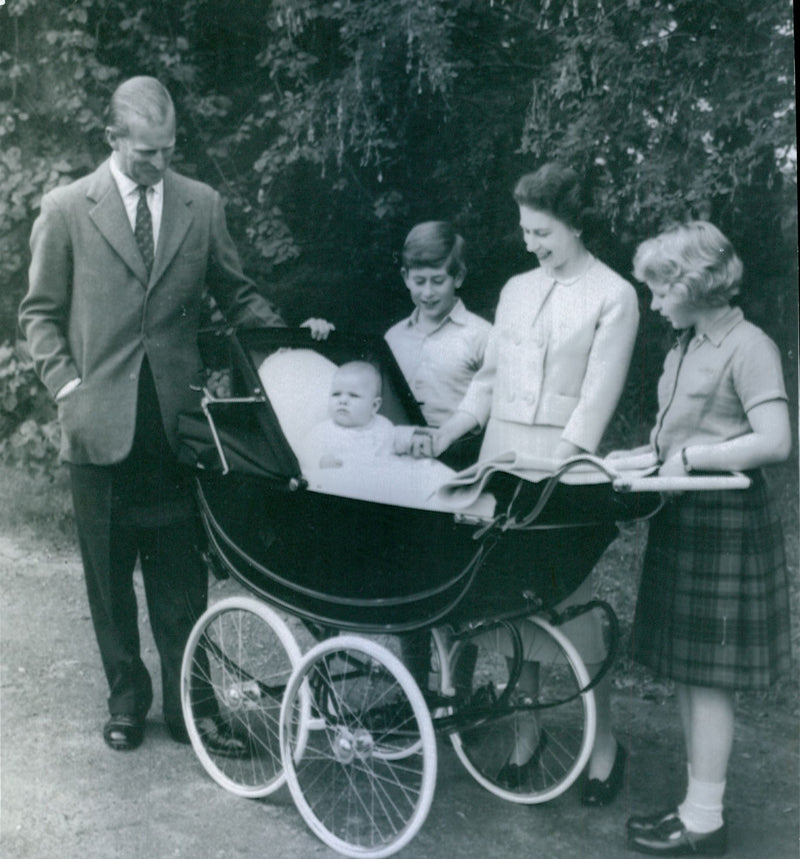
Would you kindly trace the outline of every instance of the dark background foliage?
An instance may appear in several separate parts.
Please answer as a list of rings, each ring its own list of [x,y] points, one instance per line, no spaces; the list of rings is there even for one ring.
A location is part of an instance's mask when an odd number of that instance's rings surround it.
[[[323,314],[341,326],[379,332],[408,311],[408,296],[398,276],[398,252],[408,228],[422,219],[452,219],[467,239],[470,270],[463,294],[469,306],[491,318],[500,288],[510,274],[533,266],[521,243],[510,189],[520,174],[557,157],[585,173],[598,214],[593,250],[627,276],[635,244],[675,218],[711,218],[730,236],[746,262],[745,311],[778,341],[794,392],[797,336],[796,243],[796,149],[792,6],[789,0],[243,0],[8,0],[0,11],[0,341],[16,339],[15,308],[26,287],[27,238],[43,191],[86,173],[108,153],[103,138],[105,104],[116,85],[131,74],[155,74],[169,87],[179,111],[177,169],[216,185],[227,199],[230,226],[247,270],[293,322]],[[653,388],[670,334],[644,312],[640,344],[612,437],[637,443],[652,416]],[[3,378],[27,379],[25,359],[18,354]],[[15,413],[17,428],[40,405],[30,396]]]

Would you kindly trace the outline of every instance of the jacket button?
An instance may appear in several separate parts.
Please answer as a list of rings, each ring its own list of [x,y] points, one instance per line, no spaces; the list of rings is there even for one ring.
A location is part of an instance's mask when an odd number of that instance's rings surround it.
[[[514,402],[516,397],[515,392],[510,392],[512,393],[509,393],[507,398],[509,403],[510,402]]]
[[[130,378],[131,380],[135,380],[136,378],[136,373],[132,372],[130,374]]]

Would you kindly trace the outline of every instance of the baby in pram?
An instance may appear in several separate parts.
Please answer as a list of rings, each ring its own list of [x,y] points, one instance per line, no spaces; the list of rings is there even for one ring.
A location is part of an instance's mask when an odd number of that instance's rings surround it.
[[[405,507],[452,512],[453,507],[437,497],[437,490],[453,477],[453,470],[437,460],[401,455],[393,451],[408,449],[408,438],[414,427],[394,426],[388,418],[378,412],[382,405],[378,380],[382,375],[379,366],[362,361],[348,362],[339,366],[311,348],[278,349],[259,365],[259,377],[287,440],[295,453],[310,491]],[[337,392],[342,381],[366,386],[354,419],[351,405],[339,413]],[[492,497],[482,496],[469,508],[470,512],[491,516],[494,508]]]
[[[367,466],[375,457],[390,456],[394,450],[394,426],[388,419],[378,413],[382,401],[381,394],[382,380],[379,370],[371,363],[364,361],[352,361],[342,365],[334,372],[328,403],[328,418],[314,426],[298,445],[297,454],[301,463],[308,463],[311,467],[336,468],[356,463]]]

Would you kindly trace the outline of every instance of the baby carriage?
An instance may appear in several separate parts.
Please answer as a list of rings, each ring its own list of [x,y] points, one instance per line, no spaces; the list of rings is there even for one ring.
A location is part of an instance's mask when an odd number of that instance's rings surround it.
[[[661,504],[659,493],[612,481],[599,459],[571,460],[554,474],[534,481],[513,467],[476,468],[448,498],[429,490],[453,473],[439,463],[409,460],[369,475],[301,468],[290,443],[324,414],[329,380],[336,365],[358,358],[379,366],[383,380],[382,413],[397,425],[425,426],[420,410],[383,341],[337,334],[317,343],[301,329],[259,329],[214,336],[209,364],[230,368],[230,395],[215,397],[206,390],[201,413],[180,416],[181,459],[195,469],[198,500],[211,561],[252,594],[218,600],[198,620],[187,644],[182,671],[182,706],[193,747],[208,774],[224,788],[242,797],[265,797],[286,783],[299,812],[318,837],[345,856],[387,857],[407,845],[423,824],[432,802],[437,768],[436,734],[447,736],[464,767],[486,789],[515,803],[542,803],[564,792],[579,776],[590,756],[596,730],[593,688],[613,660],[618,632],[613,609],[597,599],[557,613],[554,607],[575,591],[617,534],[616,522],[648,516]],[[606,662],[593,679],[561,625],[585,611],[602,612],[608,641]],[[415,679],[396,653],[397,635],[430,630],[429,676]],[[500,777],[522,727],[539,738],[524,779],[511,787]],[[205,745],[203,720],[220,719],[247,751],[224,756]],[[518,686],[524,660],[537,665],[535,690]],[[529,632],[523,640],[518,627],[525,618]]]

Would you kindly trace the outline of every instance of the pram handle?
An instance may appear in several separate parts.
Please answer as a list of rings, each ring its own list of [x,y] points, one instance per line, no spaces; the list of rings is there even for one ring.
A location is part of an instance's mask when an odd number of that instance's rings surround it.
[[[623,474],[616,477],[611,481],[615,490],[621,492],[645,492],[649,491],[666,492],[702,491],[721,490],[736,490],[749,488],[751,481],[745,474],[738,472],[716,475],[701,475],[681,477],[661,477],[657,475],[646,477],[627,477]]]
[[[565,461],[554,475],[556,479],[571,470],[583,465],[589,465],[606,475],[611,482],[614,489],[620,492],[673,492],[747,489],[750,485],[750,478],[740,472],[731,472],[716,474],[704,474],[673,477],[663,477],[655,473],[655,467],[648,472],[640,470],[630,473],[614,470],[612,462],[588,454],[584,454],[572,457]]]

